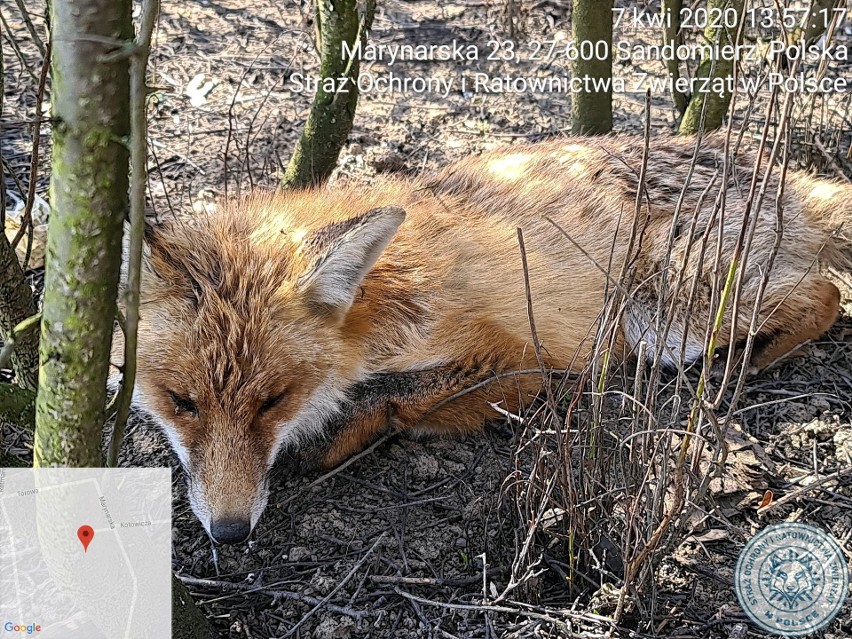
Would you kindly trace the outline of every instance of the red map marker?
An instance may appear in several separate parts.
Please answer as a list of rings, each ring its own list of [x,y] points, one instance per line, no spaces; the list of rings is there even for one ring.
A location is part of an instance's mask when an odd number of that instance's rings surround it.
[[[84,552],[86,552],[88,547],[92,540],[94,536],[94,531],[92,527],[88,525],[83,525],[77,530],[77,535],[80,541],[84,548]]]

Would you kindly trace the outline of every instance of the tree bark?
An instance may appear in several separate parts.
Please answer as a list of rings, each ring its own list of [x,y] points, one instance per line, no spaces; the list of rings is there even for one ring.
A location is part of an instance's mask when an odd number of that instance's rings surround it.
[[[5,343],[9,340],[16,325],[36,313],[36,307],[31,290],[25,279],[21,265],[14,250],[5,235],[5,182],[5,171],[0,169],[0,337]],[[17,383],[23,387],[32,390],[37,389],[38,369],[38,335],[36,331],[31,331],[18,339],[11,361]],[[3,112],[4,80],[4,67],[2,54],[0,50],[0,118]]]
[[[50,187],[52,210],[47,239],[44,301],[40,346],[40,379],[36,407],[35,466],[102,467],[102,434],[109,356],[115,314],[122,244],[123,223],[128,207],[129,74],[128,47],[132,40],[131,0],[53,0],[50,5],[52,57],[53,168]]]
[[[31,288],[27,283],[16,253],[7,239],[4,233],[0,233],[0,335],[5,343],[12,338],[14,327],[24,320],[36,314],[36,307]],[[16,345],[11,360],[17,383],[24,388],[36,390],[38,381],[38,331],[30,330],[15,338]]]
[[[32,431],[34,422],[35,393],[29,389],[25,389],[13,384],[0,383],[0,467],[31,467],[31,462],[2,451],[2,447],[5,440],[5,434],[11,430],[25,430]]]
[[[371,27],[375,6],[375,0],[367,0],[362,23],[359,16],[357,0],[315,0],[320,56],[319,84],[309,115],[291,158],[281,183],[281,188],[298,188],[321,183],[327,179],[335,167],[340,152],[351,130],[358,100],[357,82],[360,66],[358,58],[346,59],[343,54],[342,43],[346,43],[350,50],[354,48],[357,42],[365,43],[367,33]],[[322,80],[327,79],[336,87],[340,77],[347,77],[346,92],[325,91]]]
[[[826,32],[831,21],[832,16],[830,10],[834,8],[842,8],[845,4],[844,0],[813,0],[807,17],[804,22],[803,28],[797,30],[797,34],[804,39],[807,45],[810,45]]]
[[[607,82],[605,90],[577,92],[573,95],[572,108],[573,121],[572,132],[579,135],[598,135],[610,132],[613,124],[611,80],[612,76],[613,8],[613,0],[574,0],[572,23],[573,40],[581,53],[572,64],[572,75],[576,78],[598,79]],[[601,55],[602,51],[595,44],[600,42],[606,43],[606,55]]]
[[[714,88],[711,92],[696,91],[690,101],[680,125],[679,133],[683,135],[697,134],[702,128],[703,117],[703,130],[710,131],[720,128],[729,109],[732,93],[726,90],[719,91]],[[708,0],[708,10],[718,9],[723,12],[727,9],[734,8],[737,17],[736,26],[728,28],[711,25],[706,28],[704,36],[707,43],[717,44],[720,49],[725,46],[740,42],[745,0]],[[699,79],[697,86],[701,86],[704,78],[710,78],[710,85],[732,77],[735,61],[730,59],[713,60],[708,57],[701,62],[696,74]]]
[[[212,630],[208,621],[194,603],[189,592],[181,581],[173,574],[172,579],[172,639],[214,639],[217,635]]]
[[[661,10],[663,14],[664,24],[664,43],[677,47],[681,41],[680,34],[682,0],[662,0]],[[688,103],[688,96],[676,89],[680,73],[680,61],[673,55],[671,59],[666,60],[666,67],[673,84],[672,99],[679,114],[685,113]]]

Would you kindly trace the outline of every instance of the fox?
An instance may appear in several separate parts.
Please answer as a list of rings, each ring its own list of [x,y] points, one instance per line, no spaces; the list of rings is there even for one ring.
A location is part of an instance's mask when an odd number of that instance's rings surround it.
[[[661,135],[651,138],[646,151],[643,137],[614,135],[595,138],[567,137],[496,149],[462,159],[429,176],[381,177],[368,185],[355,182],[279,192],[259,192],[220,203],[215,211],[164,222],[147,230],[143,266],[134,406],[157,422],[186,472],[189,503],[215,544],[241,543],[249,537],[268,503],[270,470],[281,456],[300,470],[334,467],[388,432],[459,434],[478,432],[501,411],[518,412],[542,390],[541,368],[580,372],[590,359],[605,303],[623,272],[631,271],[633,282],[610,349],[615,362],[631,357],[644,341],[646,358],[659,357],[670,367],[704,357],[706,329],[713,313],[712,284],[717,253],[724,275],[735,258],[746,218],[754,221],[747,259],[740,258],[739,322],[726,310],[717,346],[733,348],[747,340],[753,313],[757,319],[750,367],[760,371],[828,330],[839,314],[840,292],[824,272],[850,270],[852,185],[798,171],[773,171],[759,206],[749,204],[749,183],[760,148],[744,147],[727,160],[724,135],[707,135],[697,148],[695,138]],[[691,300],[676,288],[677,281],[696,282]],[[668,311],[668,330],[658,335],[659,308]]]

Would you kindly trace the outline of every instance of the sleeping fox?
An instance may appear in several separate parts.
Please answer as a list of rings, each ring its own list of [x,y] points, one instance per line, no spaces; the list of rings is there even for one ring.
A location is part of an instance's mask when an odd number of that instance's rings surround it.
[[[701,358],[711,315],[711,286],[717,247],[726,273],[741,231],[756,150],[742,151],[725,172],[722,137],[704,138],[688,185],[695,140],[660,136],[652,141],[642,193],[638,196],[644,141],[627,135],[592,139],[568,138],[499,150],[463,160],[430,177],[260,195],[221,204],[217,212],[167,224],[148,233],[143,285],[135,404],[158,420],[188,474],[191,507],[216,543],[245,541],[267,504],[269,471],[282,449],[294,452],[308,465],[332,467],[389,428],[447,433],[477,431],[498,407],[515,412],[540,390],[541,376],[510,373],[538,368],[525,295],[528,283],[544,365],[575,371],[586,366],[606,297],[627,261],[634,276],[612,355],[622,358],[644,340],[645,352],[670,364]],[[829,328],[839,312],[839,290],[820,274],[820,267],[848,269],[852,234],[852,186],[790,171],[781,195],[776,177],[756,215],[755,232],[743,270],[738,323],[728,311],[718,345],[733,346],[745,339],[766,266],[775,259],[759,312],[752,366],[760,370]],[[698,279],[691,305],[671,295],[675,281]],[[667,308],[671,326],[658,336],[657,308]],[[517,229],[523,232],[528,277],[522,266]],[[714,206],[721,192],[727,193],[723,214]]]

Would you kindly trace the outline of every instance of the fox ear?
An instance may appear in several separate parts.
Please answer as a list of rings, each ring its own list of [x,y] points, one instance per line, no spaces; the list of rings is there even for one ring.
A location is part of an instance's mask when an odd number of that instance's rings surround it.
[[[354,301],[357,290],[363,279],[372,268],[395,234],[405,217],[405,211],[398,207],[383,207],[374,209],[356,217],[327,225],[308,234],[302,242],[300,249],[309,259],[310,267],[296,280],[296,289],[305,293],[313,304],[326,308],[339,317],[346,313]]]
[[[192,284],[193,291],[197,286],[187,272],[186,265],[175,257],[184,253],[182,244],[174,238],[168,227],[146,222],[142,248],[142,276],[148,280],[148,285],[161,284],[172,287]],[[123,271],[126,270],[128,246],[127,233],[125,233],[125,245],[123,265]],[[192,298],[192,291],[186,296]],[[127,276],[124,272],[122,277]]]

